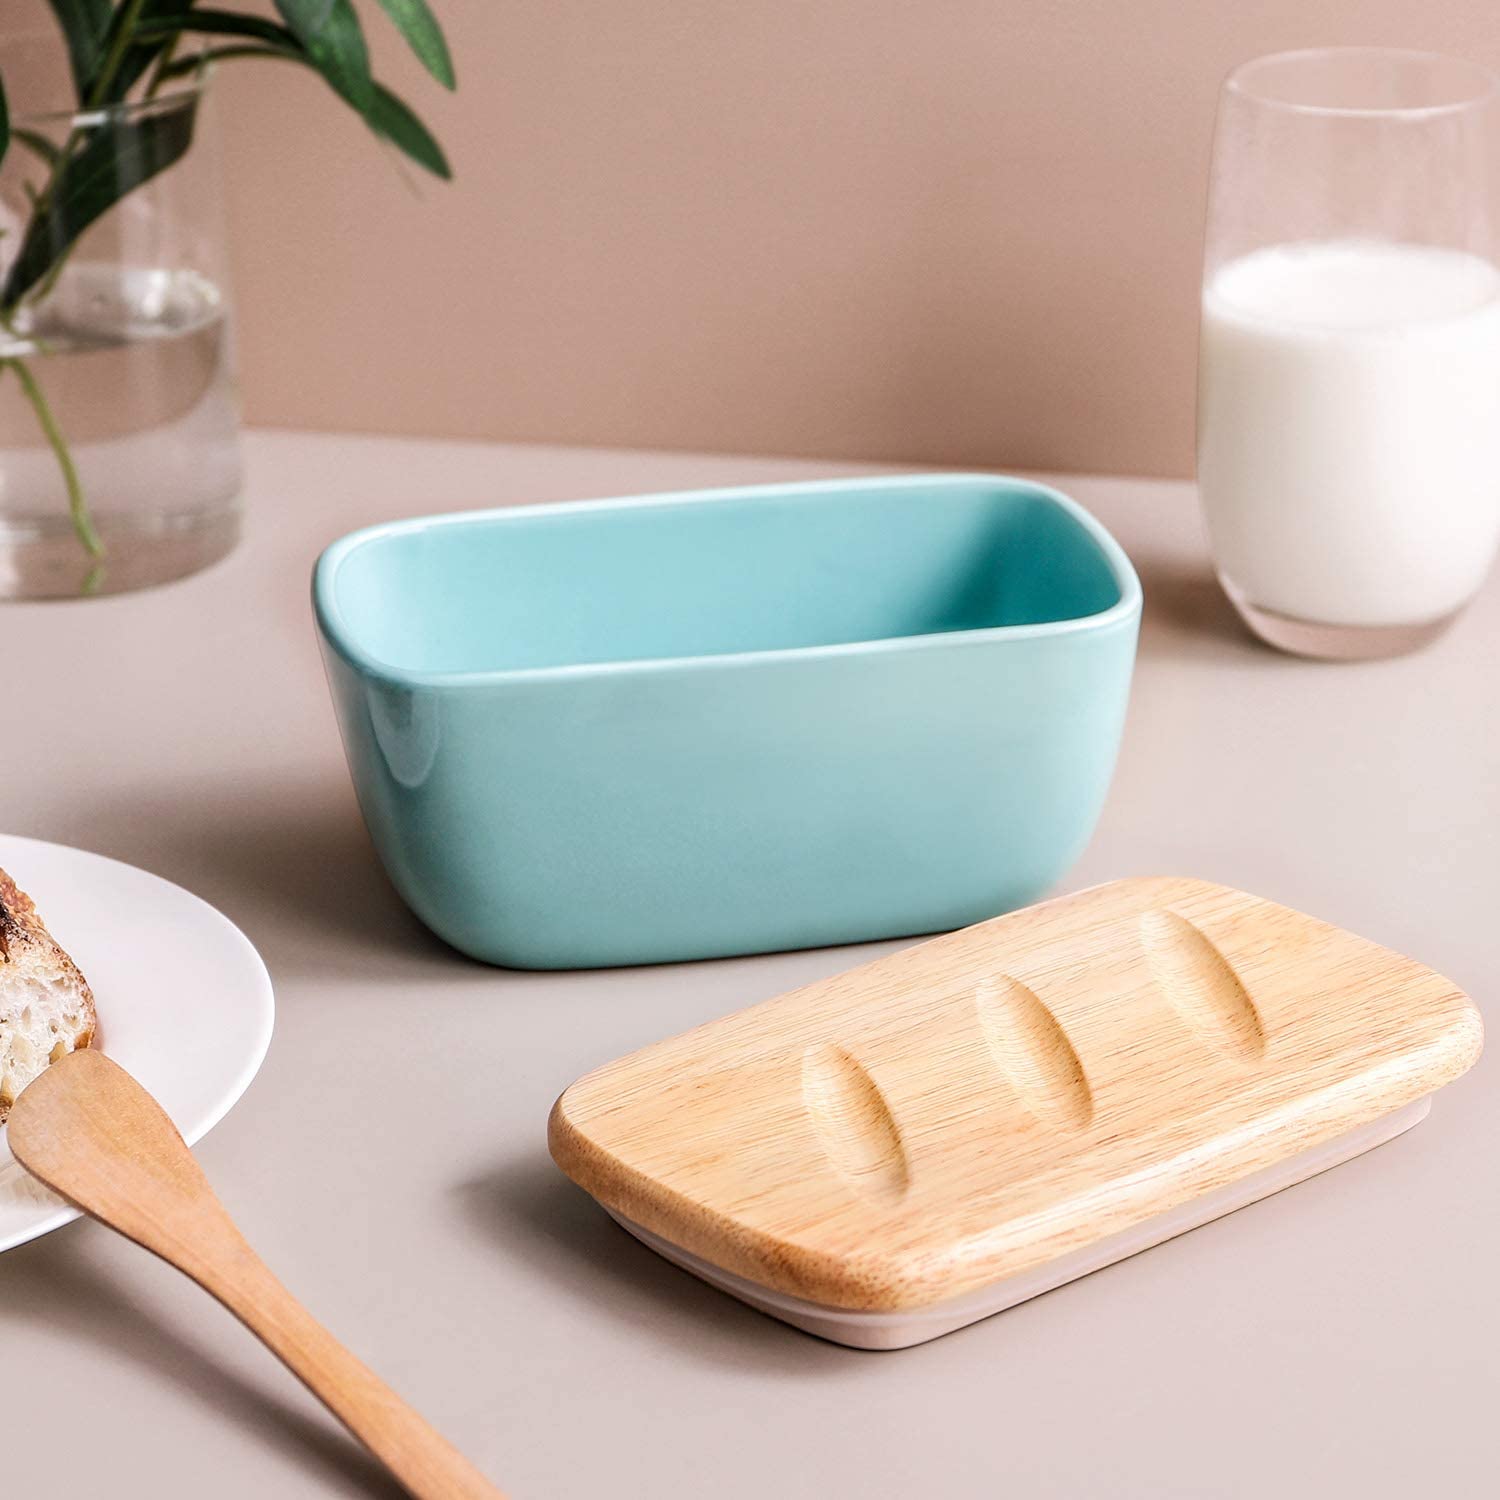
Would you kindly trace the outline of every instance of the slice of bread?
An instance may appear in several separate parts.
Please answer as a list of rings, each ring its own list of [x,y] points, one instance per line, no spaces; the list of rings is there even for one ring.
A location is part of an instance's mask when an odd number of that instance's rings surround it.
[[[0,870],[0,1124],[5,1120],[18,1094],[47,1066],[73,1050],[90,1045],[96,1034],[97,1016],[91,991],[76,965],[51,936],[33,904],[4,870]]]

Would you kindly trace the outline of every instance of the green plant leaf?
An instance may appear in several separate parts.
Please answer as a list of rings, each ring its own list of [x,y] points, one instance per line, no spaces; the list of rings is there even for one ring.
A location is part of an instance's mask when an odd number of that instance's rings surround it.
[[[126,68],[132,73],[131,83],[159,55],[162,59],[161,68],[147,93],[154,93],[160,81],[197,72],[198,58],[190,57],[174,62],[171,56],[184,34],[211,36],[240,36],[261,41],[272,46],[286,46],[300,53],[300,45],[289,30],[275,22],[258,16],[195,8],[192,0],[157,0],[149,15],[139,24],[135,34],[142,46],[132,49]]]
[[[257,16],[207,9],[188,8],[176,0],[175,8],[142,24],[137,33],[142,40],[165,40],[181,32],[210,35],[233,35],[247,37],[296,49],[300,46],[292,32],[276,22]]]
[[[360,112],[373,131],[396,146],[422,167],[445,180],[451,180],[451,168],[439,144],[410,108],[383,85],[372,82],[372,101],[369,108]],[[258,29],[253,35],[268,37],[264,44],[210,49],[206,58],[261,58],[291,61],[316,70],[316,66],[290,33],[270,23],[263,23],[270,31]],[[197,66],[196,61],[184,59],[167,69],[168,76],[179,76]],[[200,13],[199,20],[209,13]]]
[[[275,0],[275,6],[311,61],[338,93],[363,114],[367,114],[374,102],[375,93],[363,31],[350,0]]]
[[[55,167],[61,153],[57,144],[40,132],[21,126],[12,126],[10,134],[13,141],[25,147],[48,167]],[[0,157],[4,154],[0,148]]]
[[[189,149],[196,111],[196,101],[190,100],[127,120],[112,116],[90,130],[82,148],[65,163],[31,221],[0,292],[0,307],[11,308],[60,260],[84,230],[124,196],[176,162]]]
[[[191,0],[143,0],[130,31],[129,45],[125,47],[112,76],[101,91],[97,103],[103,105],[123,101],[134,85],[182,29],[180,25],[165,27],[161,22],[190,13]],[[116,13],[116,26],[123,24],[125,13],[123,8]],[[114,43],[115,33],[113,27],[108,42]]]
[[[164,70],[164,77],[168,79],[183,77],[199,72],[206,64],[236,59],[263,59],[291,61],[311,68],[311,62],[294,42],[291,47],[280,47],[263,44],[244,43],[208,48],[193,56],[170,63]]]
[[[83,103],[103,55],[107,36],[112,22],[111,0],[48,0],[66,42],[70,66],[78,101]]]
[[[412,111],[396,96],[377,82],[375,88],[375,104],[365,115],[366,121],[377,134],[393,143],[415,162],[442,179],[451,181],[452,173],[449,164],[437,141]]]
[[[414,53],[433,77],[451,91],[456,87],[456,82],[451,56],[439,23],[425,0],[377,0],[381,7],[390,16]]]

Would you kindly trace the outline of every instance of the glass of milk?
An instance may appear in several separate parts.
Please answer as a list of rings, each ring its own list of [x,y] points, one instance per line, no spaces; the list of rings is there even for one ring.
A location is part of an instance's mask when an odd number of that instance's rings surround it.
[[[1477,65],[1437,55],[1384,49],[1342,48],[1279,54],[1247,63],[1228,77],[1220,104],[1210,191],[1199,369],[1198,480],[1212,548],[1223,587],[1251,627],[1268,643],[1301,654],[1348,659],[1394,655],[1440,635],[1479,588],[1500,542],[1500,270],[1497,265],[1500,99],[1495,76]]]

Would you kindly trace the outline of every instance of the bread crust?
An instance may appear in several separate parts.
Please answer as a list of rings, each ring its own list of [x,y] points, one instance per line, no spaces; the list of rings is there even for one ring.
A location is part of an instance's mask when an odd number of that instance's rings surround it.
[[[76,964],[51,935],[29,896],[21,890],[5,870],[0,868],[0,1001],[11,976],[45,969],[60,973],[65,983],[76,993],[76,1008],[79,1024],[70,1039],[73,1049],[91,1046],[97,1036],[98,1018],[92,992]],[[0,1094],[0,1124],[8,1117],[11,1101]],[[7,1043],[4,1028],[0,1026],[0,1055]]]

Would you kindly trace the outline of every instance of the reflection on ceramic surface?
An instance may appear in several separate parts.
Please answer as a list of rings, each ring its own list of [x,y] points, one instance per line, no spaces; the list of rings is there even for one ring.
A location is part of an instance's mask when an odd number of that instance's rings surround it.
[[[371,730],[389,776],[403,788],[414,791],[423,785],[435,763],[439,738],[439,709],[436,699],[426,692],[385,681],[372,681],[365,684],[365,696]]]

